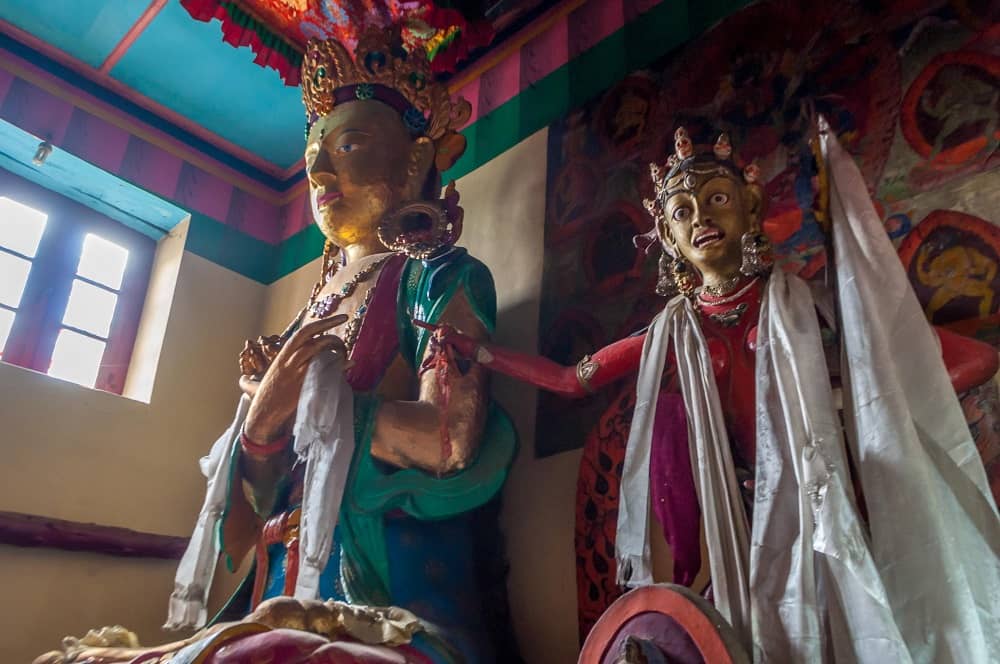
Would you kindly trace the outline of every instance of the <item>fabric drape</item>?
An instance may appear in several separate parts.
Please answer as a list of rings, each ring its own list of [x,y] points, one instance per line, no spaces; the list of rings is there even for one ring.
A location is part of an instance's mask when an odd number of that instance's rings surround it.
[[[232,423],[211,447],[209,454],[202,458],[199,463],[202,473],[207,479],[206,495],[190,540],[178,566],[175,578],[175,586],[169,600],[168,613],[165,629],[177,629],[203,626],[207,621],[206,604],[221,548],[218,532],[219,526],[227,501],[233,463],[234,450],[250,405],[250,398],[244,394],[238,403]]]
[[[300,528],[300,560],[294,595],[298,599],[318,599],[320,576],[328,561],[355,448],[353,391],[344,377],[344,359],[342,355],[321,354],[312,360],[307,372],[300,395],[294,428],[294,449],[299,459],[305,462]]]
[[[949,379],[936,338],[875,211],[858,168],[823,121],[821,128],[821,144],[828,169],[838,304],[843,328],[842,346],[848,438],[866,500],[871,534],[871,549],[901,633],[915,662],[989,662],[1000,650],[1000,524],[981,461]]]
[[[619,584],[636,587],[652,583],[649,535],[649,462],[657,400],[669,343],[673,339],[679,379],[687,413],[688,438],[695,482],[704,522],[715,604],[748,646],[750,638],[749,562],[749,528],[736,479],[730,444],[707,345],[699,325],[696,312],[687,297],[679,296],[671,300],[652,323],[644,343],[637,384],[637,398],[624,461],[616,539],[616,556]]]

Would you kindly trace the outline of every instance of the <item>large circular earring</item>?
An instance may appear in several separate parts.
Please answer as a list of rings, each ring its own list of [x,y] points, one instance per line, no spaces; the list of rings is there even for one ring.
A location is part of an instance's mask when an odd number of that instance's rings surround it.
[[[743,275],[748,276],[766,275],[771,271],[774,261],[772,245],[766,235],[760,231],[750,231],[741,236],[741,246],[742,260],[740,271]]]
[[[450,244],[449,240],[454,237],[455,224],[449,217],[447,210],[441,206],[439,202],[420,201],[405,203],[384,218],[378,227],[377,234],[380,242],[392,251],[401,252],[412,258],[422,260],[428,258],[444,246]]]

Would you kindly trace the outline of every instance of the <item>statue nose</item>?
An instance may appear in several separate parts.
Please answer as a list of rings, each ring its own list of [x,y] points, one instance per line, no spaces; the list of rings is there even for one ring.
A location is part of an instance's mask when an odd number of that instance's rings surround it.
[[[310,182],[316,185],[322,184],[324,179],[332,177],[335,178],[333,166],[328,154],[325,150],[321,150],[314,160],[307,168],[307,176]]]

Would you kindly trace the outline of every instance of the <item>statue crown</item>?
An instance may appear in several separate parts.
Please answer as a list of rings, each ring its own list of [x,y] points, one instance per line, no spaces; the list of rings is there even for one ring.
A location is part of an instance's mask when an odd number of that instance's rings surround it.
[[[398,27],[387,29],[370,29],[361,35],[353,58],[343,43],[333,39],[321,40],[313,38],[308,42],[302,66],[302,94],[309,125],[333,110],[336,105],[356,100],[376,99],[388,104],[401,113],[405,125],[415,135],[426,136],[435,141],[463,126],[471,114],[471,106],[463,99],[452,99],[445,85],[434,80],[426,54],[418,46],[407,50]]]
[[[649,164],[650,174],[654,188],[654,199],[643,199],[644,206],[658,227],[664,219],[664,203],[669,196],[681,192],[693,193],[700,182],[712,177],[721,176],[736,179],[741,172],[744,184],[757,186],[761,168],[753,161],[740,169],[733,161],[733,149],[727,133],[720,134],[711,149],[697,153],[688,133],[684,127],[679,127],[675,132],[675,153],[669,156],[665,164],[661,165],[654,162]]]

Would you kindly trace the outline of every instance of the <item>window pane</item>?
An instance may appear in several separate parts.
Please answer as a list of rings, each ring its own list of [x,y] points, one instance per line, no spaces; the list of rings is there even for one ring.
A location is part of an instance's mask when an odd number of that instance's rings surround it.
[[[47,218],[45,214],[5,197],[0,197],[0,245],[30,257],[35,255],[44,229]]]
[[[0,302],[14,308],[19,306],[31,266],[31,261],[26,260],[8,253],[0,251]]]
[[[11,330],[16,313],[5,309],[0,309],[0,358],[3,358],[3,351]]]
[[[99,341],[70,330],[62,329],[59,334],[56,341],[48,374],[57,377],[89,387],[94,387],[106,345],[105,342]]]
[[[75,279],[73,283],[63,320],[64,325],[75,327],[99,336],[108,337],[117,301],[117,295],[94,285]]]
[[[93,234],[89,234],[85,237],[77,274],[107,286],[116,290],[120,288],[129,253],[125,248],[113,243]]]

